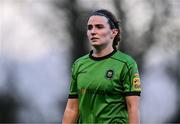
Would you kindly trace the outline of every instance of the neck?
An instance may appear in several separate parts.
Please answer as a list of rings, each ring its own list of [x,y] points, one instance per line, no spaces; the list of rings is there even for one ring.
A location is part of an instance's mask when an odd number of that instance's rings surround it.
[[[93,50],[93,54],[91,54],[95,57],[102,57],[107,55],[111,53],[114,49],[113,47],[107,48],[109,47],[105,48],[94,48]]]

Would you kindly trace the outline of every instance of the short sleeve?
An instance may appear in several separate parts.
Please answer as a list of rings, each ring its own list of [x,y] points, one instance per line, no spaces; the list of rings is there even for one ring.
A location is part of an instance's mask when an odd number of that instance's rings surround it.
[[[128,66],[127,69],[125,76],[124,83],[123,82],[124,88],[124,92],[126,96],[128,96],[135,95],[140,96],[141,90],[141,83],[139,74],[138,69],[136,62],[134,62]]]
[[[75,62],[72,66],[71,79],[70,89],[69,98],[78,98],[78,92],[77,85],[77,81],[76,78],[77,80],[76,75]]]

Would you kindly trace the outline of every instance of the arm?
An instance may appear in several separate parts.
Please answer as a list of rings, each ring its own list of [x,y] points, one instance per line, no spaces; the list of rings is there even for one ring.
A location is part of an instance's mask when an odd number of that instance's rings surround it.
[[[126,100],[128,112],[128,120],[129,124],[139,124],[140,123],[139,112],[139,96],[126,96]]]
[[[64,113],[63,121],[62,122],[63,124],[68,123],[76,123],[78,118],[78,114],[79,116],[78,111],[78,99],[68,99],[67,105]]]

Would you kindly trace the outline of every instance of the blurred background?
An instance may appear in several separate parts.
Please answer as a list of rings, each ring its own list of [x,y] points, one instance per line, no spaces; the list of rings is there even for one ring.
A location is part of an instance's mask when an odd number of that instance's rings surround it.
[[[103,8],[111,11],[121,20],[122,34],[122,40],[119,47],[120,50],[132,56],[137,61],[141,75],[142,89],[140,108],[141,120],[142,123],[180,123],[180,90],[180,0],[0,0],[0,122],[55,123],[61,122],[64,110],[68,97],[71,73],[71,65],[75,59],[89,52],[90,48],[86,35],[86,25],[88,16],[92,11]]]

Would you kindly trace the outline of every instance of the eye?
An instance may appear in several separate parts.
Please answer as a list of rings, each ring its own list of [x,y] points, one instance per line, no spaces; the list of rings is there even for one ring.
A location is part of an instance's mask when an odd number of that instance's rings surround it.
[[[105,28],[104,27],[104,25],[100,24],[99,24],[95,26],[99,29]]]
[[[88,25],[87,28],[87,30],[90,30],[94,27],[92,25]]]

